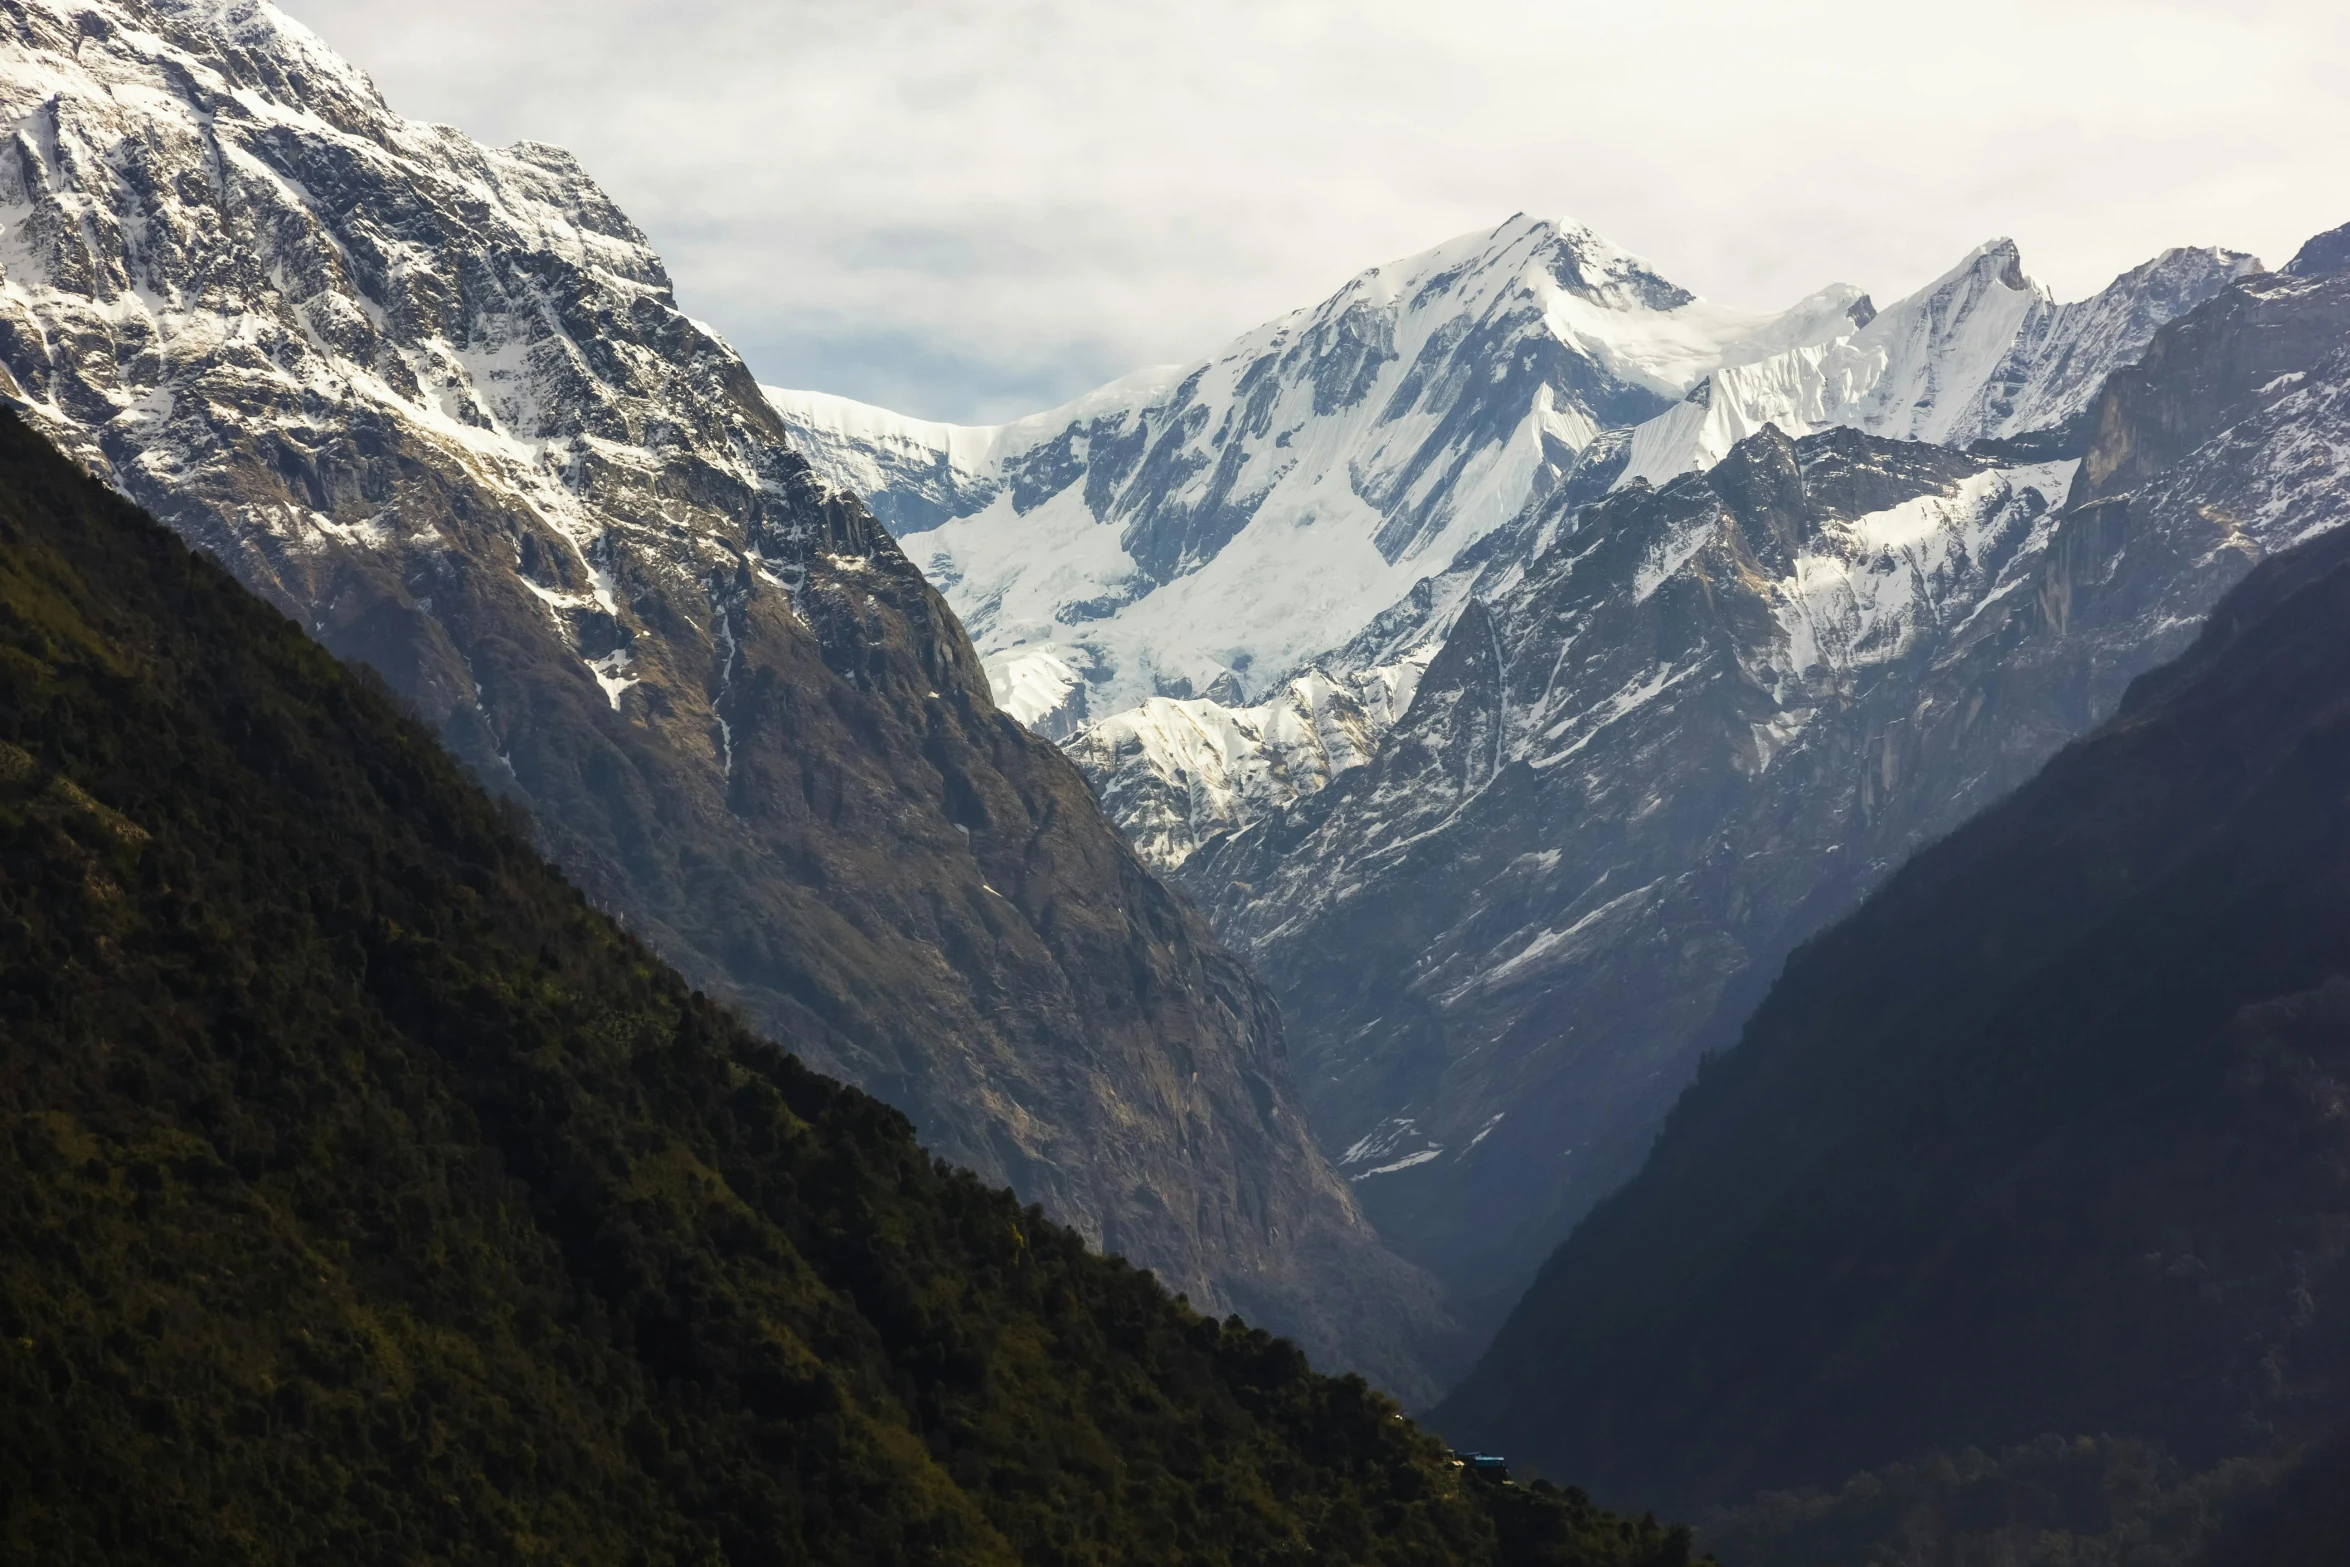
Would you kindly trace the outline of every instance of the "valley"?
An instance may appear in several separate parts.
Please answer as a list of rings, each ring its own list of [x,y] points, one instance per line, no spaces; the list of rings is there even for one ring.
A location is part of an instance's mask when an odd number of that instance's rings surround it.
[[[0,19],[0,1393],[0,1560],[1668,1567],[2242,1567],[2340,1554],[2350,1235],[2350,227],[2316,234],[2283,260],[2145,235],[2060,290],[2006,237],[1760,311],[1709,300],[1581,221],[1516,214],[1375,266],[1192,359],[1128,372],[1078,342],[1150,290],[1069,291],[1050,408],[923,391],[931,419],[776,380],[758,309],[725,333],[687,310],[713,253],[690,221],[736,156],[675,115],[625,188],[546,141],[492,141],[418,115],[271,0],[10,0]],[[951,373],[956,344],[878,346],[918,293],[1108,265],[1047,220],[974,247],[942,209],[858,238],[795,195],[782,216],[905,288],[819,311],[869,389],[896,363]],[[895,192],[889,132],[1005,88],[964,64],[838,109],[836,128],[772,154],[793,191],[859,174]],[[787,11],[744,24],[744,56],[847,63],[907,20]],[[517,87],[604,71],[616,125],[643,108],[586,10]],[[1092,148],[999,152],[957,178],[1086,181]],[[645,15],[643,70],[717,14]],[[1803,224],[1713,237],[1751,261]],[[1014,24],[923,14],[973,47]],[[490,0],[469,38],[522,25]]]

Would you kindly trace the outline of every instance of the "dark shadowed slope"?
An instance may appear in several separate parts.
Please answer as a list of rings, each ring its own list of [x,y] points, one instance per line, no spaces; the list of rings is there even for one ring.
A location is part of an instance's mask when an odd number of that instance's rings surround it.
[[[2350,1234],[2350,1128],[2341,1111],[2350,1062],[2350,539],[2332,533],[2263,566],[2225,599],[2187,656],[2136,683],[2115,719],[2061,755],[2015,796],[1918,858],[1849,920],[1797,953],[1731,1053],[1714,1061],[1673,1113],[1646,1168],[1554,1256],[1480,1368],[1440,1411],[1445,1429],[1597,1477],[1613,1498],[1730,1500],[1758,1486],[1824,1481],[1935,1445],[1993,1447],[2052,1430],[2151,1438],[2196,1463],[2316,1436],[2350,1408],[2350,1313],[2341,1308]]]
[[[563,883],[421,726],[202,559],[0,415],[0,1409],[0,1557],[48,1562],[1236,1563],[1261,1561],[1667,1563],[1687,1538],[1605,1517],[1570,1496],[1464,1486],[1437,1447],[1358,1380],[1315,1377],[1288,1343],[1192,1313],[1140,1272],[918,1149],[902,1116],[755,1040]]]

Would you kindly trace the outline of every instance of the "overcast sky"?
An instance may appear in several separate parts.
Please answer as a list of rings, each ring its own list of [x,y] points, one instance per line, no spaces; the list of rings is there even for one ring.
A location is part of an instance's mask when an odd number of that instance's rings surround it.
[[[768,382],[833,390],[931,418],[990,421],[1047,406],[1137,366],[1196,358],[1256,322],[1323,297],[1351,273],[1525,211],[1587,222],[1697,293],[1752,308],[1778,307],[1837,279],[1897,298],[1997,233],[2019,239],[2028,269],[2074,298],[2169,244],[2231,244],[2280,265],[2306,234],[2350,219],[2350,7],[2308,0],[1910,4],[1903,0],[1173,0],[279,0],[373,76],[397,109],[501,143],[526,137],[568,145],[656,241],[691,312],[717,325]]]

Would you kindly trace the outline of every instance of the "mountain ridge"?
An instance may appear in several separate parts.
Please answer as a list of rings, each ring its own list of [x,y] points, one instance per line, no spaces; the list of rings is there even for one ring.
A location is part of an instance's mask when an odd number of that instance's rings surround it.
[[[1880,435],[1962,447],[2068,428],[2086,414],[2108,374],[2133,360],[2160,327],[2260,266],[2253,257],[2216,249],[2174,248],[2120,275],[2095,296],[2063,305],[2023,271],[2020,251],[2011,239],[1990,241],[1926,288],[1876,313],[1844,340],[1714,372],[1702,397],[1636,429],[1618,486],[1643,478],[1655,484],[1720,459],[1736,441],[1770,423],[1795,436],[1842,423]]]
[[[1194,697],[1225,677],[1252,691],[1341,640],[1334,617],[1365,619],[1410,588],[1413,561],[1440,563],[1555,485],[1593,433],[1665,410],[1702,370],[1834,335],[1860,301],[1858,290],[1836,285],[1776,315],[1734,311],[1699,300],[1585,228],[1519,217],[1356,276],[1329,299],[1248,332],[1207,361],[1114,384],[1067,407],[985,433],[991,467],[964,491],[930,482],[941,453],[856,454],[837,401],[770,389],[796,439],[842,483],[885,481],[875,504],[925,521],[905,538],[973,627],[998,687],[1022,719],[1055,735],[1151,696]],[[964,514],[929,526],[939,501]],[[1024,683],[1022,664],[1051,673]]]
[[[2232,252],[2175,249],[2123,275],[2090,299],[2058,307],[2047,290],[2024,275],[2012,241],[1994,241],[1919,293],[1875,311],[1848,337],[1710,373],[1681,404],[1628,431],[1602,432],[1562,480],[1561,492],[1580,505],[1632,484],[1660,485],[1720,460],[1738,440],[1771,426],[1797,437],[1842,425],[1906,439],[1925,433],[1935,441],[2023,463],[2074,458],[2087,446],[2086,419],[2105,372],[2147,344],[2155,327],[2258,263]],[[1175,806],[1195,777],[1291,777],[1318,787],[1334,769],[1297,770],[1275,752],[1240,749],[1212,759],[1171,739],[1138,748],[1129,732],[1143,719],[1120,713],[1064,741],[1154,864],[1172,871],[1207,837],[1244,828],[1271,806],[1291,802],[1310,788],[1205,789],[1198,820],[1184,821]],[[1342,684],[1428,659],[1487,563],[1535,525],[1529,515],[1488,534],[1309,667]],[[1941,342],[1968,336],[1969,322],[1987,313],[1994,317],[1988,351],[1978,342],[1969,362],[1948,366]],[[1884,418],[1887,386],[1936,383],[1952,394],[1901,402],[1899,421]],[[1952,303],[1986,291],[2011,297],[2006,316]],[[1882,339],[1927,340],[1897,368]],[[1232,717],[1204,710],[1192,715],[1197,729],[1225,730]],[[1374,743],[1384,727],[1372,708],[1362,730]]]
[[[1195,700],[1223,681],[1244,706],[1336,651],[1412,584],[1393,569],[1404,558],[1440,574],[1500,522],[1604,465],[1603,488],[1705,468],[1767,422],[1801,435],[1834,424],[1958,445],[2066,424],[2157,327],[2259,264],[2233,251],[2178,248],[2125,273],[2094,297],[2063,305],[2025,274],[2012,240],[1987,241],[1942,278],[1882,311],[1851,285],[1833,285],[1775,317],[1710,306],[1582,227],[1524,218],[1361,274],[1327,301],[1268,323],[1200,364],[1140,372],[1058,408],[997,427],[930,424],[820,393],[765,389],[803,449],[834,480],[872,499],[976,628],[997,690],[1018,717],[1058,739],[1152,697]],[[1271,519],[1294,514],[1314,528],[1319,574],[1348,582],[1303,601],[1284,582],[1310,572]],[[1417,407],[1439,418],[1440,445],[1395,446],[1394,423]],[[1356,400],[1393,380],[1396,389],[1370,425],[1346,425]],[[1155,536],[1182,536],[1200,507],[1209,531],[1164,558]],[[1534,425],[1546,433],[1531,467],[1509,452]],[[1410,479],[1435,462],[1448,476],[1419,499]],[[1349,559],[1360,532],[1375,544],[1385,569]],[[1222,604],[1247,585],[1253,621]],[[1347,484],[1317,502],[1343,454]],[[1410,321],[1433,310],[1441,318],[1420,342]],[[1480,363],[1502,390],[1476,389]],[[1082,479],[1083,500],[1054,502]],[[1253,564],[1219,560],[1241,546]],[[1290,469],[1279,453],[1304,439]]]

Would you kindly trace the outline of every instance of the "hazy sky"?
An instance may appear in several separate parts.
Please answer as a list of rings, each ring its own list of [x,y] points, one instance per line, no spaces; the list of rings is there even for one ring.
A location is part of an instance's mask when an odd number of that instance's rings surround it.
[[[1201,356],[1255,322],[1322,297],[1352,273],[1523,211],[1582,220],[1700,294],[1756,308],[1781,306],[1834,279],[1897,298],[1993,235],[2013,234],[2030,270],[2073,298],[2169,244],[2231,244],[2279,265],[2308,233],[2350,221],[2350,7],[2313,0],[2033,0],[2033,4],[1755,0],[1175,0],[279,0],[374,77],[397,109],[501,142],[528,137],[570,146],[662,249],[688,310],[720,326],[766,381],[838,391],[933,418],[994,419],[1047,406],[1133,367]]]

